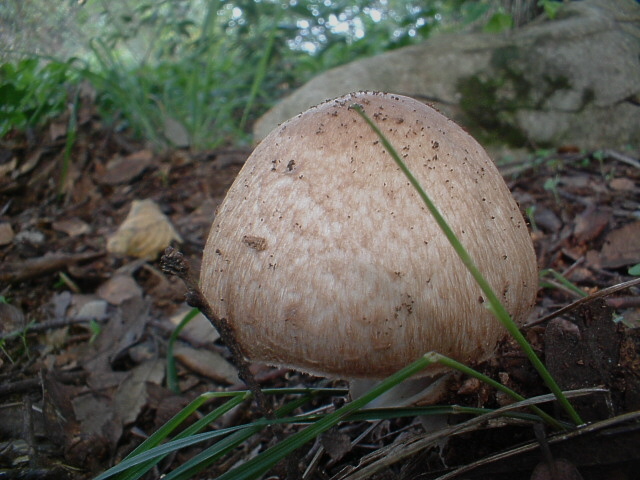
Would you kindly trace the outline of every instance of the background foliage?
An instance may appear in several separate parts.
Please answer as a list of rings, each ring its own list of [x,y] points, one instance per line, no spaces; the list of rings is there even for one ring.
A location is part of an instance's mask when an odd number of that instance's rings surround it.
[[[251,120],[266,110],[275,100],[321,71],[350,61],[424,40],[436,30],[476,28],[498,31],[519,23],[524,5],[535,14],[537,1],[401,0],[182,0],[66,1],[53,4],[44,0],[7,0],[0,5],[0,58],[4,63],[0,71],[0,137],[14,129],[32,128],[65,110],[65,96],[83,81],[90,83],[103,116],[117,128],[130,128],[159,148],[170,145],[202,149],[232,142],[247,142]]]

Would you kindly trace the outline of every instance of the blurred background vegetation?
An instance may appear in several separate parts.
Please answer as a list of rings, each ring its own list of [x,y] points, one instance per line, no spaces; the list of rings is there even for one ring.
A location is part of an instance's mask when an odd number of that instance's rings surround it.
[[[558,3],[550,0],[232,0],[67,0],[53,3],[46,0],[4,0],[0,5],[0,136],[41,126],[54,116],[73,111],[79,101],[88,98],[95,103],[102,118],[116,130],[129,130],[158,149],[173,146],[201,149],[250,142],[250,124],[279,98],[322,71],[353,60],[423,41],[435,32],[470,29],[496,32],[518,26],[544,11],[551,16]]]

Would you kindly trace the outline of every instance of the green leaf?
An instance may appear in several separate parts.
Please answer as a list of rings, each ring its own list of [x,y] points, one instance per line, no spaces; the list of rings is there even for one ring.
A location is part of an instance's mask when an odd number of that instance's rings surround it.
[[[542,6],[546,15],[551,19],[555,19],[557,13],[562,6],[564,2],[553,0],[540,0],[537,4]]]
[[[489,33],[500,33],[507,30],[511,29],[513,26],[513,20],[512,16],[506,13],[502,12],[498,12],[493,15],[486,24],[483,29],[484,32]]]
[[[1,108],[3,113],[11,110],[19,106],[22,101],[24,97],[24,91],[19,89],[12,83],[5,83],[0,86],[0,102]]]

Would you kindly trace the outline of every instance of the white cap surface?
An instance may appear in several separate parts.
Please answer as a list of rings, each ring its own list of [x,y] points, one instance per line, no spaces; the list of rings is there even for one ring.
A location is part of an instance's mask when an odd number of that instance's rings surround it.
[[[370,92],[351,94],[319,105],[282,124],[261,142],[243,167],[219,209],[205,247],[201,277],[202,289],[217,315],[228,320],[249,359],[319,374],[351,378],[383,378],[432,350],[469,364],[488,358],[506,331],[488,310],[481,291],[459,259],[412,186],[362,118],[348,106],[358,102],[383,131],[425,189],[514,318],[521,323],[533,306],[537,288],[537,268],[532,243],[524,220],[500,174],[481,146],[456,124],[421,102],[403,96]]]

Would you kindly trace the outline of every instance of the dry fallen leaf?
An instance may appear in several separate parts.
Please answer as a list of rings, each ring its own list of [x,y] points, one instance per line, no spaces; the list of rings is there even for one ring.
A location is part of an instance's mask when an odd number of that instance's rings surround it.
[[[104,283],[100,285],[96,291],[96,294],[113,305],[120,305],[126,300],[135,297],[142,298],[143,293],[142,290],[131,275],[118,273],[114,275]]]
[[[164,127],[164,135],[172,144],[175,148],[184,148],[188,147],[190,143],[189,134],[184,125],[177,120],[169,116],[165,115],[163,119]]]
[[[97,320],[99,321],[108,319],[107,303],[104,299],[100,298],[96,295],[92,294],[74,294],[71,298],[71,302],[70,307],[66,314],[68,318],[82,320]]]
[[[208,350],[191,348],[187,346],[177,345],[174,349],[174,355],[177,360],[191,370],[201,375],[212,379],[220,383],[233,384],[238,382],[238,376],[236,368],[219,354]]]
[[[133,422],[147,402],[147,382],[154,383],[160,385],[164,379],[165,363],[162,359],[156,359],[151,361],[145,362],[133,368],[129,374],[119,386],[114,398],[115,409],[117,414],[122,420],[124,424]]]
[[[71,237],[74,237],[91,232],[91,227],[87,223],[76,217],[66,219],[55,222],[53,222],[52,226],[54,230],[59,231],[65,233]]]
[[[0,245],[6,245],[10,244],[13,240],[15,236],[12,228],[10,223],[2,222],[4,223],[0,223]]]
[[[628,178],[616,178],[612,179],[609,183],[610,188],[611,188],[615,191],[633,191],[635,188],[635,182]]]
[[[24,328],[25,324],[25,319],[24,314],[21,309],[8,303],[0,302],[0,334],[4,334]]]
[[[329,455],[334,463],[342,459],[345,455],[351,451],[351,438],[345,433],[334,431],[329,431],[320,435],[319,437],[321,444]]]
[[[11,159],[0,163],[0,177],[8,176],[13,172],[14,172],[17,166],[17,157],[13,156]]]
[[[181,331],[180,336],[191,344],[197,347],[215,342],[219,337],[218,333],[209,321],[200,311],[199,313],[186,324]],[[179,311],[170,318],[170,322],[176,327],[180,324],[186,315],[191,311],[191,307],[189,307],[185,304]]]
[[[583,478],[575,465],[568,460],[560,458],[560,459],[551,460],[550,462],[540,462],[536,467],[530,478],[533,480],[582,480]]]
[[[107,240],[107,250],[112,253],[123,255],[128,255],[153,261],[172,241],[182,242],[181,238],[168,219],[160,210],[157,204],[151,200],[134,200],[128,215],[115,234]]]
[[[117,185],[126,184],[138,177],[141,176],[144,171],[153,166],[153,153],[149,150],[141,150],[125,157],[117,157],[108,162],[105,173],[95,178],[99,183],[113,186]]]
[[[593,240],[599,236],[605,229],[608,225],[612,218],[612,211],[607,207],[602,207],[590,206],[575,218],[574,232],[573,232],[575,240],[579,243],[585,243]]]
[[[600,253],[600,258],[602,266],[606,268],[619,268],[628,265],[632,265],[640,262],[640,220],[632,223],[627,224],[620,228],[609,233],[605,239],[605,242]]]

